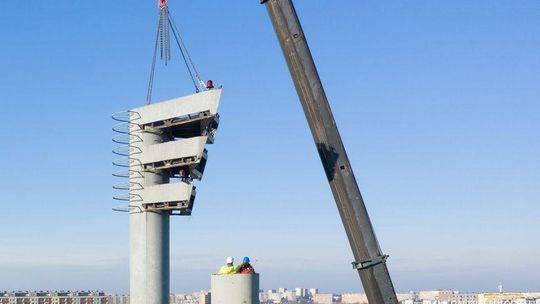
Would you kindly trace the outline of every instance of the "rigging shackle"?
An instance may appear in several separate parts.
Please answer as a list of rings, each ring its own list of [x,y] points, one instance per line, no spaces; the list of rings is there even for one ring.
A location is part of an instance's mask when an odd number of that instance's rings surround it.
[[[162,10],[167,7],[168,4],[168,0],[158,0],[158,4],[159,10]]]

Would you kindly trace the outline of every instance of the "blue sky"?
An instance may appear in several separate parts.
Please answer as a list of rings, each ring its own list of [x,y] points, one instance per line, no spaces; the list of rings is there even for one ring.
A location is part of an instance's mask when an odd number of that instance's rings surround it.
[[[540,223],[540,138],[540,1],[297,1],[295,2],[383,251],[391,256],[388,263],[397,291],[445,288],[474,291],[494,290],[500,281],[510,290],[540,290]],[[0,130],[2,207],[0,226],[0,289],[103,289],[111,293],[128,291],[128,216],[113,212],[112,192],[111,113],[144,104],[157,14],[155,1],[1,1],[0,6],[0,90],[2,94],[3,126]],[[209,147],[209,161],[203,182],[199,184],[195,212],[191,218],[173,218],[171,228],[172,292],[181,292],[209,288],[209,275],[219,267],[226,256],[250,255],[262,277],[262,287],[318,287],[323,291],[361,291],[358,275],[350,269],[350,249],[299,103],[265,9],[255,1],[170,1],[170,7],[203,77],[224,85],[220,128],[215,145]],[[157,70],[154,100],[192,93],[189,80],[174,48],[172,65]]]

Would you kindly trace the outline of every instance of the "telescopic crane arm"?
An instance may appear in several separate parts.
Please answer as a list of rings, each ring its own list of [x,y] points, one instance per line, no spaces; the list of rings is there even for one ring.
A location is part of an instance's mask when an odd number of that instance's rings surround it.
[[[308,45],[297,15],[291,0],[262,0],[261,3],[265,4],[271,19],[286,60],[310,128],[333,194],[354,255],[353,269],[357,269],[369,302],[373,304],[394,304],[398,303],[392,282],[385,261],[388,256],[382,254],[343,144]]]

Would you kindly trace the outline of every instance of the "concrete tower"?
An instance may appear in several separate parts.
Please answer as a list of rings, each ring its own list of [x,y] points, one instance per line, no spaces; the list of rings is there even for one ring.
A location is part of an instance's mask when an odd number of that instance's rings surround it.
[[[227,275],[211,275],[211,291],[212,297],[211,302],[214,304],[259,304],[259,274],[231,274]]]
[[[192,95],[149,105],[128,111],[126,116],[113,115],[114,119],[122,122],[114,130],[122,134],[113,141],[126,145],[122,148],[115,149],[115,153],[128,158],[114,162],[127,170],[113,175],[130,178],[127,184],[114,187],[128,192],[114,198],[130,202],[124,210],[130,213],[130,304],[169,304],[169,221],[170,215],[190,216],[192,211],[196,193],[193,180],[201,180],[208,156],[204,145],[213,143],[219,121],[217,111],[222,89],[214,89]]]

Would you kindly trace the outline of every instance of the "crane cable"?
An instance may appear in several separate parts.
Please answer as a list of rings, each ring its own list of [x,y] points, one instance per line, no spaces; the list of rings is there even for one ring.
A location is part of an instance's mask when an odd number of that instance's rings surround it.
[[[171,24],[171,29],[173,30],[173,34],[180,50],[185,50],[185,53],[193,70],[195,78],[196,78],[199,84],[203,89],[206,87],[204,82],[201,77],[197,69],[185,44],[183,39],[182,38],[174,20],[169,11],[168,15],[170,24]],[[182,52],[182,55],[184,55],[184,52]],[[178,36],[175,34],[178,33]]]
[[[170,30],[172,32],[183,59],[185,65],[195,88],[195,92],[198,93],[205,88],[205,84],[196,68],[184,42],[176,25],[170,14],[166,1],[160,1],[159,7],[160,11],[158,21],[156,37],[154,45],[154,50],[152,60],[145,104],[146,105],[150,104],[152,95],[156,63],[158,50],[158,45],[160,48],[160,57],[165,63],[166,66],[171,59],[170,42]]]

